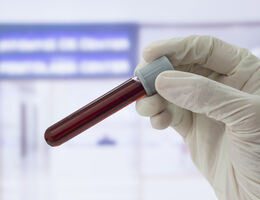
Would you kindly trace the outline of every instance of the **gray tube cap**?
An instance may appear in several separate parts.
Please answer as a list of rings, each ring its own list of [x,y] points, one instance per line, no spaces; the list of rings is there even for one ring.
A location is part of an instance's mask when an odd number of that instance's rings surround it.
[[[166,56],[164,56],[159,58],[145,66],[135,71],[135,74],[141,82],[144,88],[147,95],[148,96],[150,96],[156,93],[155,86],[155,80],[158,75],[162,72],[168,70],[172,70],[174,69],[172,65]]]

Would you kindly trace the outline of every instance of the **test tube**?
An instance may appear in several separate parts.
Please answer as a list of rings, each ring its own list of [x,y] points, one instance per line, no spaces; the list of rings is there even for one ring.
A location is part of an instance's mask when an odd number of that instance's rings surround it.
[[[47,143],[51,146],[57,146],[62,144],[79,134],[98,123],[104,119],[145,95],[150,96],[156,93],[154,83],[157,76],[162,72],[168,70],[172,70],[173,68],[171,64],[167,58],[164,56],[135,71],[135,77],[129,79],[123,83],[90,103],[58,122],[48,128],[45,133],[45,139]]]

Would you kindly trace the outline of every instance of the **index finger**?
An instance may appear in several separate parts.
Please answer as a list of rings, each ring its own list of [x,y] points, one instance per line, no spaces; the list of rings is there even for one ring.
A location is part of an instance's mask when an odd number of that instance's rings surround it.
[[[219,39],[209,36],[201,36],[194,35],[184,38],[176,38],[168,40],[164,40],[155,42],[147,46],[143,51],[143,56],[145,61],[150,62],[161,56],[166,55],[170,60],[174,66],[178,66],[194,64],[198,64],[204,67],[221,74],[231,74],[234,69],[236,68],[243,58],[248,52],[246,49],[240,48],[233,45],[227,43]]]

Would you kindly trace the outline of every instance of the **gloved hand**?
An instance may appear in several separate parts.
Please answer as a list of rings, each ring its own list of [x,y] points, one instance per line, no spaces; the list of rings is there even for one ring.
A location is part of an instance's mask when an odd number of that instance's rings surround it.
[[[173,65],[176,71],[167,71],[160,74],[157,78],[155,83],[158,94],[140,99],[135,106],[139,114],[150,117],[152,126],[157,129],[163,129],[171,126],[181,134],[190,151],[192,159],[199,170],[208,180],[214,189],[218,198],[222,200],[253,200],[260,199],[260,60],[245,49],[234,46],[212,37],[206,36],[192,36],[185,38],[179,38],[155,42],[144,49],[143,54],[145,62],[137,67],[141,67],[161,56],[166,55]]]

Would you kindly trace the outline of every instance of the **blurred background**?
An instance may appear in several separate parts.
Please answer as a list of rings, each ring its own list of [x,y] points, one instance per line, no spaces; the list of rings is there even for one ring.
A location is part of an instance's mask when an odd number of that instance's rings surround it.
[[[0,200],[71,200],[156,200],[189,199],[216,200],[215,194],[208,183],[199,173],[193,165],[186,147],[178,133],[171,129],[159,131],[151,128],[149,120],[137,115],[133,104],[127,107],[63,145],[55,148],[49,147],[45,142],[43,136],[46,128],[119,84],[132,76],[136,64],[142,60],[140,51],[149,43],[156,40],[187,36],[193,34],[213,35],[229,42],[251,49],[256,56],[260,56],[260,2],[256,0],[209,1],[205,0],[189,1],[163,0],[159,1],[115,0],[104,1],[100,0],[91,1],[85,0],[0,0]]]

